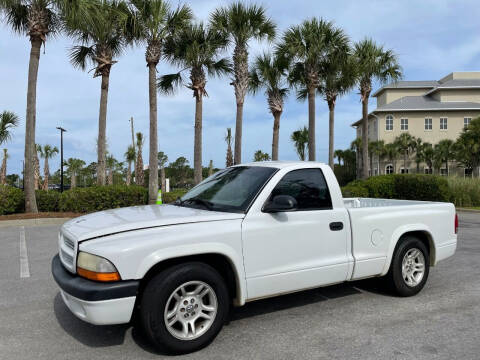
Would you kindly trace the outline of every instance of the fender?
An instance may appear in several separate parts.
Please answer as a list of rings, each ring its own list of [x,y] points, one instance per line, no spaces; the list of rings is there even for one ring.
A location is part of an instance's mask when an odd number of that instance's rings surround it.
[[[403,225],[395,229],[392,235],[389,247],[387,252],[387,256],[384,268],[380,276],[386,275],[390,267],[391,262],[393,257],[393,253],[395,249],[398,242],[403,235],[410,232],[419,231],[426,233],[430,239],[433,239],[432,233],[430,229],[427,225],[423,224],[406,224],[408,225]],[[437,251],[436,250],[434,241],[432,241],[431,244],[433,252]]]
[[[186,244],[170,247],[160,249],[145,257],[138,267],[135,278],[138,279],[142,279],[150,269],[159,263],[166,260],[187,256],[207,254],[217,254],[225,256],[230,262],[233,268],[236,280],[237,294],[237,299],[236,304],[240,306],[245,304],[245,301],[247,297],[246,282],[244,275],[243,261],[238,256],[233,248],[224,244],[212,242],[213,243]]]

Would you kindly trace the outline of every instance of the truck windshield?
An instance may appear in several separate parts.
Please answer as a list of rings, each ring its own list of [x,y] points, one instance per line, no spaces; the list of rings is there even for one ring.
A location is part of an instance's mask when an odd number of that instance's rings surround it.
[[[258,193],[277,170],[275,168],[255,166],[242,166],[229,168],[220,171],[204,180],[175,202],[174,205],[187,207],[204,208],[208,210],[231,212],[245,212]]]

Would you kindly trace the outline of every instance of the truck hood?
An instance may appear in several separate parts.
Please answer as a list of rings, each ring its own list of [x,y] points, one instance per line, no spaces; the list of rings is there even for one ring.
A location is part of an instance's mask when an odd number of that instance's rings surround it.
[[[110,234],[147,228],[189,223],[228,220],[242,219],[245,214],[239,213],[220,212],[169,205],[147,205],[113,209],[94,213],[75,218],[65,223],[62,227],[62,232],[68,236],[79,242],[85,240]]]

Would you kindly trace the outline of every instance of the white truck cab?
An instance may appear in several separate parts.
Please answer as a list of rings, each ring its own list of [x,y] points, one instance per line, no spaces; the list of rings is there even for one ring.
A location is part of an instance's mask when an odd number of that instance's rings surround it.
[[[171,205],[139,206],[103,211],[72,219],[63,225],[59,234],[59,254],[52,260],[52,274],[60,287],[64,302],[77,317],[94,324],[116,324],[129,322],[135,312],[149,339],[156,347],[177,353],[191,352],[206,346],[217,335],[227,318],[230,304],[240,306],[249,301],[327,285],[371,277],[385,277],[392,290],[402,296],[412,296],[422,289],[427,279],[430,267],[455,253],[458,222],[453,204],[417,201],[355,198],[343,200],[340,188],[331,168],[324,164],[312,162],[257,162],[227,168],[209,177]]]

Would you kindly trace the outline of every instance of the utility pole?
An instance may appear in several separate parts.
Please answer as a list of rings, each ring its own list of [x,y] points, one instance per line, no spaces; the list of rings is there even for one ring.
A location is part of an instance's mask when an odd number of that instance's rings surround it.
[[[58,130],[60,130],[61,140],[61,162],[60,166],[61,174],[61,182],[60,191],[63,192],[64,188],[64,179],[63,166],[64,162],[63,157],[63,132],[67,132],[66,131],[65,129],[61,127],[57,127]]]

